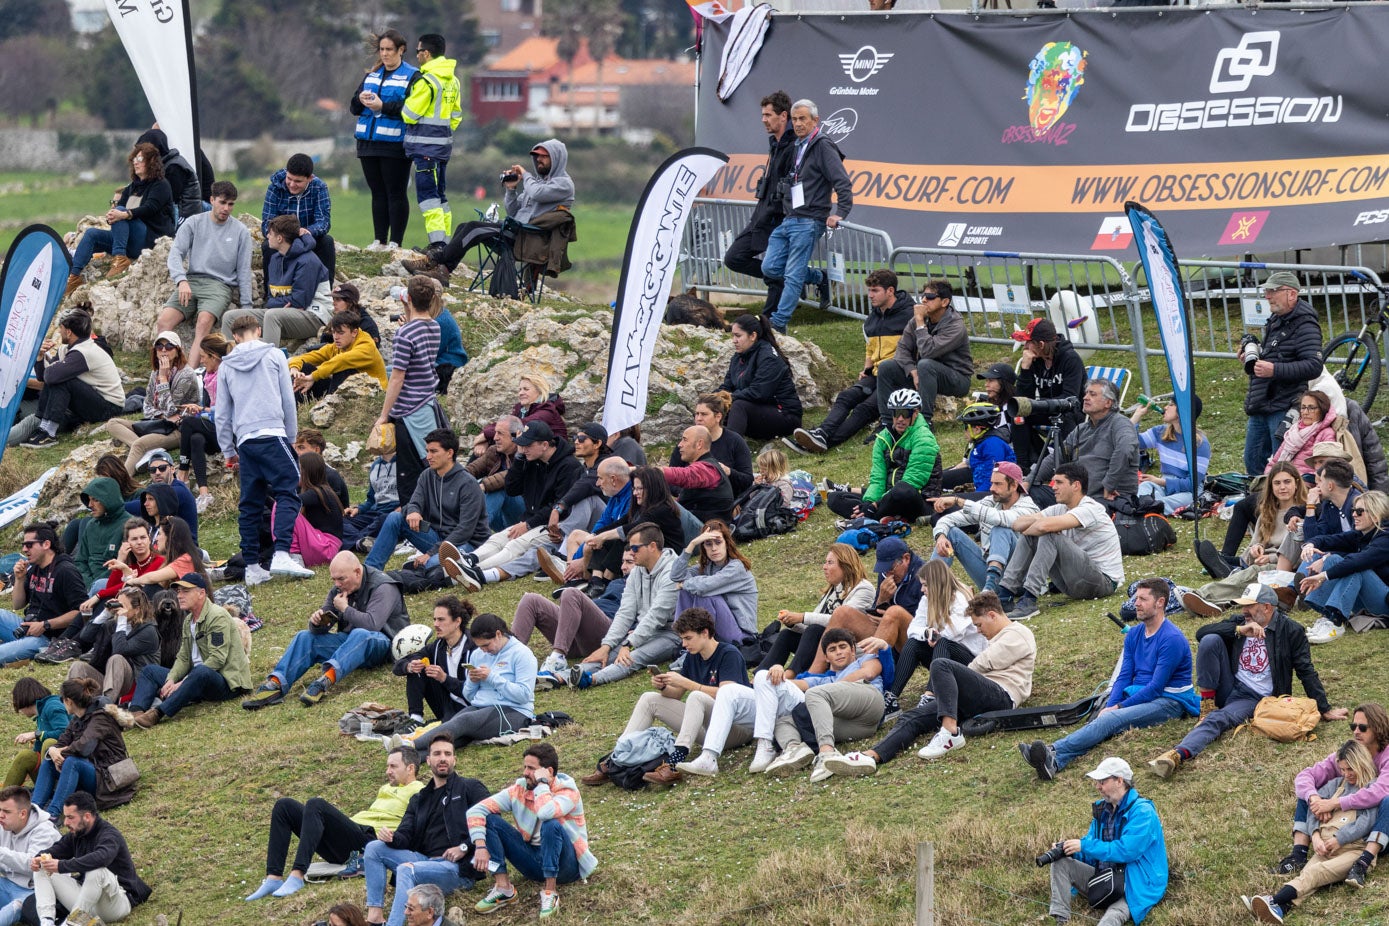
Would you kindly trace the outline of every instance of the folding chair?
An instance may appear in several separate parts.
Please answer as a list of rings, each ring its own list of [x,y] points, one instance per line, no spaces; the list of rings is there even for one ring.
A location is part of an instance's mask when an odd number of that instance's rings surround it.
[[[495,234],[481,238],[465,252],[475,254],[476,275],[468,288],[468,292],[483,291],[484,286],[491,293],[493,276],[499,272],[516,274],[514,256],[515,242],[521,234],[529,232],[541,232],[540,228],[506,217]],[[532,304],[538,303],[543,286],[543,274],[539,275],[539,284],[534,279],[537,275],[529,264],[520,268],[518,292],[525,291]]]
[[[1088,366],[1086,370],[1087,380],[1100,379],[1112,382],[1119,392],[1118,406],[1123,406],[1127,390],[1132,378],[1131,371],[1125,368],[1097,366]]]

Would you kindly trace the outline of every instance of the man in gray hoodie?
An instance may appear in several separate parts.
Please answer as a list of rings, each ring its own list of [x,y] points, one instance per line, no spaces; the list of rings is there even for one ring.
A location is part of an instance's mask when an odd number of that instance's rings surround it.
[[[60,839],[60,834],[44,809],[32,805],[30,791],[22,786],[11,786],[0,790],[0,926],[11,926],[19,921],[24,902],[33,892],[33,879],[30,867],[30,860],[43,853]]]
[[[274,574],[308,579],[314,573],[291,559],[290,552],[294,524],[300,510],[298,461],[292,443],[297,433],[296,402],[285,357],[278,348],[259,340],[262,324],[254,315],[239,316],[231,327],[235,345],[220,366],[214,415],[218,439],[229,464],[239,460],[240,485],[239,526],[246,585],[253,586],[265,582]],[[275,504],[272,528],[274,551],[268,570],[263,566],[259,532],[265,508],[271,497]]]

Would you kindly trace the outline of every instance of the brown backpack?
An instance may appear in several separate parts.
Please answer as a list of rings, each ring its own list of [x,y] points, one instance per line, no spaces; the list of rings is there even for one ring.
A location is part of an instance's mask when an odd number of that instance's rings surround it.
[[[1247,726],[1277,742],[1292,742],[1315,739],[1313,731],[1321,720],[1321,715],[1315,701],[1309,698],[1286,696],[1272,696],[1262,698],[1257,705],[1253,717]]]

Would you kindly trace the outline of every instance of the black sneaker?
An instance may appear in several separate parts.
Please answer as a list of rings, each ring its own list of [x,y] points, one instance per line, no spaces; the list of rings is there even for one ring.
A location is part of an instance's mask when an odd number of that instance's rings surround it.
[[[592,600],[600,598],[606,593],[610,580],[595,578],[591,578],[584,590],[586,595]]]
[[[488,583],[475,555],[466,553],[460,565],[459,582],[465,587],[473,591],[478,591]]]
[[[1291,851],[1272,868],[1273,873],[1279,875],[1292,875],[1298,873],[1306,866],[1307,858],[1305,854],[1300,855]]]
[[[50,664],[60,664],[74,660],[82,653],[82,645],[76,639],[57,639],[45,649],[33,657],[35,662]]]
[[[575,579],[567,582],[553,589],[551,593],[552,599],[559,600],[563,592],[567,589],[574,588],[582,591],[588,588],[590,581],[583,579]]]
[[[393,732],[395,734],[403,737],[408,736],[420,728],[424,724],[407,717],[407,719],[397,724]]]
[[[56,436],[49,435],[40,428],[34,435],[22,442],[21,446],[32,449],[41,449],[55,446],[58,442]]]
[[[1058,774],[1058,770],[1053,749],[1043,741],[1037,740],[1030,744],[1020,743],[1019,748],[1024,758],[1035,770],[1040,781],[1053,781]]]
[[[1226,578],[1232,570],[1224,558],[1210,541],[1202,540],[1197,544],[1196,551],[1197,558],[1203,568],[1212,578],[1217,580]]]
[[[889,691],[883,693],[884,707],[884,711],[881,722],[883,725],[895,720],[901,715],[901,708],[898,696]]]
[[[1040,613],[1037,598],[1025,591],[1017,600],[1013,608],[1006,613],[1009,619],[1020,622],[1029,620]]]
[[[829,448],[823,429],[819,428],[810,429],[798,428],[793,433],[794,442],[798,448],[811,453],[825,453]]]
[[[831,302],[831,282],[827,273],[821,271],[823,279],[816,284],[817,294],[820,309],[823,313],[828,310]]]
[[[1357,859],[1346,877],[1345,882],[1348,886],[1358,889],[1365,887],[1365,882],[1368,872],[1368,867],[1363,859]]]

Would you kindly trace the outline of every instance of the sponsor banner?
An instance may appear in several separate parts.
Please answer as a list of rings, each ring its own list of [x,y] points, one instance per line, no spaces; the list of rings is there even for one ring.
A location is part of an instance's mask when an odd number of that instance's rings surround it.
[[[25,385],[35,363],[43,338],[62,299],[64,284],[70,271],[71,258],[57,233],[47,226],[35,225],[26,228],[16,237],[7,254],[0,277],[0,460],[4,455],[6,441],[24,395]]]
[[[0,528],[25,517],[37,503],[42,489],[58,468],[52,467],[26,486],[0,501]]]
[[[160,129],[165,132],[170,148],[177,148],[196,171],[198,131],[195,106],[196,88],[188,0],[106,0],[106,9],[128,55]]]
[[[611,433],[642,422],[647,404],[652,356],[674,278],[681,239],[695,197],[727,160],[723,153],[705,148],[689,148],[672,155],[655,171],[637,205],[631,225],[613,321],[606,391],[602,424]]]
[[[1193,255],[1268,250],[1381,240],[1389,223],[1389,127],[1371,74],[1389,38],[1389,7],[1356,5],[1324,10],[1169,9],[1128,13],[1073,11],[1024,19],[941,13],[893,13],[892,17],[780,14],[742,89],[725,104],[700,83],[698,142],[730,153],[729,163],[709,187],[709,195],[750,200],[765,163],[765,137],[759,127],[759,99],[775,87],[817,103],[824,131],[844,151],[854,193],[853,221],[886,229],[898,245],[1022,251],[1123,251],[1129,231],[1116,223],[1130,200],[1161,210],[1167,227]],[[708,38],[716,49],[726,32],[713,28]],[[929,73],[913,63],[930,59]]]

